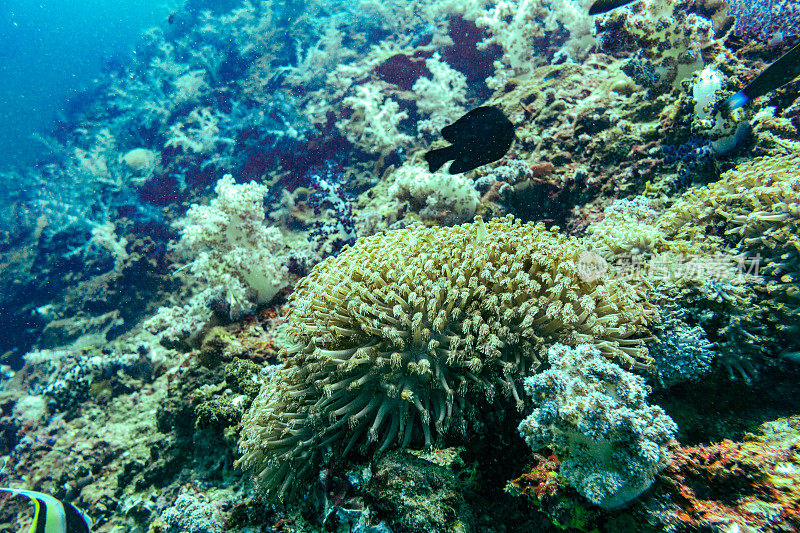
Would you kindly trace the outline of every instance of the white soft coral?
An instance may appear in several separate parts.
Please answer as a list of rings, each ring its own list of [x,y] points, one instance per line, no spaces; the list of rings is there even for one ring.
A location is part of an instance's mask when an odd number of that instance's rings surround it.
[[[554,37],[560,32],[566,32],[570,35],[554,57],[579,61],[587,55],[594,44],[593,21],[588,14],[588,0],[507,0],[498,2],[480,14],[474,9],[471,13],[477,25],[487,31],[489,36],[479,44],[479,48],[485,48],[492,44],[500,46],[504,52],[500,61],[495,61],[495,74],[486,81],[491,89],[500,89],[509,78],[526,76],[535,68],[544,64],[550,59],[531,45],[536,41]]]
[[[234,140],[219,136],[220,130],[219,126],[220,118],[207,108],[196,108],[190,114],[185,123],[177,122],[171,126],[169,132],[170,138],[165,142],[164,147],[179,148],[185,152],[206,153],[213,151],[219,144],[234,145]]]
[[[382,86],[375,82],[369,82],[356,87],[356,95],[345,98],[343,103],[352,109],[352,114],[349,118],[338,121],[336,125],[348,140],[365,151],[386,154],[411,141],[411,137],[398,131],[399,123],[409,117],[405,111],[401,111],[398,103],[382,94]]]
[[[236,184],[229,173],[219,180],[215,188],[217,196],[208,206],[194,205],[189,208],[185,219],[179,222],[184,231],[179,246],[195,255],[196,259],[190,264],[191,272],[211,285],[223,287],[232,318],[250,310],[256,305],[268,302],[283,288],[288,285],[288,271],[284,264],[286,257],[281,253],[284,247],[280,231],[273,227],[267,227],[263,224],[264,216],[263,200],[267,192],[267,187],[258,183]]]
[[[435,221],[440,224],[451,225],[471,220],[474,216],[479,205],[479,197],[471,181],[460,174],[430,173],[423,166],[407,163],[394,172],[394,182],[389,189],[390,196],[402,202],[408,202],[411,209],[417,212],[423,220]]]
[[[177,248],[195,259],[186,265],[202,289],[182,306],[164,307],[144,325],[147,329],[171,340],[194,336],[212,318],[211,301],[225,301],[230,318],[236,318],[273,299],[278,292],[289,284],[289,278],[282,236],[277,228],[264,226],[263,200],[268,191],[267,187],[258,183],[236,184],[229,173],[217,182],[215,190],[218,196],[207,205],[191,205],[185,218],[176,223],[182,230],[182,236]]]
[[[431,78],[421,78],[416,81],[412,89],[414,93],[418,95],[417,108],[421,116],[426,118],[419,120],[417,127],[419,132],[437,135],[441,129],[458,119],[465,112],[464,105],[466,98],[467,83],[465,76],[442,61],[437,52],[432,57],[426,60],[426,66],[431,73]]]

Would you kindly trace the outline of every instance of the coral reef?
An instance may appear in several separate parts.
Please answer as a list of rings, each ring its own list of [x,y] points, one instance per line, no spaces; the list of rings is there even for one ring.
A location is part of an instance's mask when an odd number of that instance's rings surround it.
[[[142,533],[242,531],[434,532],[796,530],[800,272],[800,105],[797,79],[728,114],[723,102],[798,41],[796,1],[641,0],[590,18],[587,0],[393,0],[274,2],[264,0],[188,1],[143,35],[130,56],[115,55],[41,136],[38,162],[0,173],[0,460],[3,485],[42,491],[86,509],[98,533]],[[422,154],[437,147],[441,129],[473,107],[498,105],[514,125],[517,139],[501,160],[459,175],[428,172]],[[30,529],[31,513],[21,501],[0,505],[0,530]]]
[[[374,496],[370,502],[385,515],[390,517],[389,525],[393,530],[412,531],[464,531],[473,526],[474,518],[461,490],[463,483],[454,475],[453,458],[448,457],[448,452],[458,457],[457,453],[450,449],[437,452],[445,460],[439,460],[435,457],[409,457],[410,452],[398,451],[389,453],[377,463],[369,480],[369,490]]]
[[[740,0],[730,0],[730,14],[735,20],[734,31],[736,35],[766,41],[781,40],[793,35],[800,35],[800,7],[788,0],[779,0],[775,2],[769,2],[762,0],[747,2]]]
[[[689,381],[697,382],[711,372],[717,356],[714,346],[709,340],[705,330],[700,326],[690,326],[687,321],[691,320],[691,315],[687,309],[673,305],[669,310],[662,311],[662,320],[657,328],[655,341],[648,346],[650,356],[654,358],[654,364],[657,373],[656,380],[663,388]]]
[[[393,100],[385,98],[381,93],[381,87],[375,83],[357,86],[356,95],[344,98],[343,103],[351,108],[352,112],[350,117],[337,122],[337,126],[349,141],[370,153],[384,154],[399,147],[403,144],[411,141],[411,137],[398,131],[399,122],[409,117],[406,112],[400,111],[399,104]]]
[[[162,513],[160,519],[165,525],[162,529],[157,522],[151,528],[166,533],[220,533],[224,530],[212,504],[205,497],[184,493],[179,494],[173,505]]]
[[[648,511],[655,530],[668,524],[676,531],[696,531],[705,527],[752,530],[791,531],[800,526],[800,508],[798,504],[798,444],[800,440],[800,421],[796,415],[766,423],[740,441],[725,440],[716,444],[684,447],[674,451],[669,466],[660,477],[655,493],[669,494],[670,503],[660,510],[655,497],[641,502]]]
[[[224,297],[230,308],[230,316],[237,317],[252,309],[253,305],[269,302],[288,282],[287,275],[280,252],[282,243],[279,231],[273,228],[265,228],[262,224],[264,217],[262,203],[267,191],[265,187],[254,183],[236,185],[231,175],[226,175],[214,186],[217,197],[207,206],[192,206],[179,224],[182,229],[182,238],[179,245],[195,258],[189,265],[191,272],[207,284],[223,288]]]
[[[666,236],[654,225],[659,213],[653,206],[651,201],[647,197],[638,196],[632,199],[620,199],[613,202],[605,209],[603,219],[590,225],[586,231],[592,249],[601,255],[608,261],[613,261],[615,257],[624,256],[650,256],[663,245]]]
[[[487,30],[490,36],[479,43],[479,48],[485,48],[492,44],[498,44],[503,50],[503,56],[495,65],[495,72],[486,82],[491,89],[501,89],[510,78],[520,78],[530,73],[531,69],[548,62],[551,58],[555,61],[568,59],[577,62],[582,61],[594,43],[592,20],[582,0],[512,0],[500,2],[475,19],[476,25]],[[552,44],[552,40],[561,45],[557,50]]]
[[[465,112],[464,105],[467,85],[465,76],[442,61],[438,53],[435,54],[424,62],[431,74],[431,78],[420,77],[412,86],[412,90],[419,98],[416,103],[418,112],[429,117],[418,121],[417,128],[420,133],[426,132],[435,135],[444,127],[458,119]]]
[[[657,92],[668,91],[704,65],[704,52],[712,46],[714,34],[712,21],[687,9],[689,1],[667,2],[663,0],[645,0],[638,3],[633,10],[614,10],[598,21],[596,27],[600,51],[616,55],[624,55],[636,51],[635,59],[641,67],[632,71],[643,73],[650,72],[646,77],[648,84]]]

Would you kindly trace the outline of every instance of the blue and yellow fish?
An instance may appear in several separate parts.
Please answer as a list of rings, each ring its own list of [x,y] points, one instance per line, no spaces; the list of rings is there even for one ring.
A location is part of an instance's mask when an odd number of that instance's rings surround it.
[[[34,503],[34,512],[33,523],[28,533],[91,533],[91,521],[82,511],[70,503],[63,502],[47,494],[22,489],[0,488],[0,491],[27,497]]]

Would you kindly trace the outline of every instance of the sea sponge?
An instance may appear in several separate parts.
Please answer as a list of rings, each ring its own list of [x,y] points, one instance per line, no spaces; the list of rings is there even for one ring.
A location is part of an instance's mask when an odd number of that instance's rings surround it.
[[[158,155],[154,151],[143,148],[136,148],[129,151],[124,155],[119,157],[119,162],[123,163],[132,172],[152,173],[152,171],[156,165],[158,160]]]
[[[643,299],[639,288],[611,278],[582,281],[576,265],[584,249],[580,241],[538,224],[522,224],[510,217],[485,223],[478,217],[475,222],[449,228],[430,227],[416,224],[405,229],[359,239],[353,247],[317,265],[296,287],[287,318],[287,332],[293,343],[283,355],[285,364],[263,388],[243,420],[239,465],[251,469],[269,493],[281,495],[289,492],[320,463],[324,453],[335,451],[341,458],[355,447],[376,444],[380,450],[419,442],[429,446],[453,429],[464,435],[475,419],[474,409],[501,394],[524,406],[518,391],[519,381],[537,370],[550,343],[592,343],[606,356],[628,367],[646,368],[651,362],[643,343],[650,339],[646,324],[657,319],[657,310]]]

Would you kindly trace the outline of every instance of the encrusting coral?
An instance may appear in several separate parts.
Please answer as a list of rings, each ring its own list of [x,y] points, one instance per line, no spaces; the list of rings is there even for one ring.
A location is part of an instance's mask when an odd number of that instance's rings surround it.
[[[657,319],[657,310],[643,299],[639,287],[612,279],[581,279],[578,262],[584,250],[581,241],[539,224],[522,224],[510,217],[485,223],[478,217],[475,222],[450,228],[426,228],[419,223],[405,229],[364,238],[335,258],[328,258],[299,283],[291,298],[287,332],[293,343],[286,351],[284,364],[264,386],[243,421],[239,465],[252,471],[269,493],[286,495],[323,460],[323,454],[335,450],[342,457],[355,447],[376,444],[381,451],[393,446],[431,445],[451,430],[465,434],[475,418],[474,409],[483,399],[492,401],[498,393],[513,399],[521,410],[520,380],[538,369],[550,343],[592,343],[607,357],[628,368],[646,368],[651,362],[643,343],[649,338],[648,323]]]

